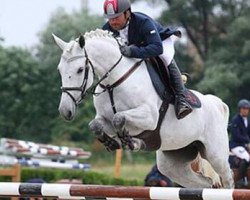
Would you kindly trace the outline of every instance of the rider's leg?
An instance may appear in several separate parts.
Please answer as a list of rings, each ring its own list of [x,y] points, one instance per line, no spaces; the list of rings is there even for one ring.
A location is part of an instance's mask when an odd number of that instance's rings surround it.
[[[240,158],[239,168],[238,169],[239,173],[238,175],[239,179],[236,183],[236,185],[240,185],[239,186],[243,184],[243,185],[248,183],[245,183],[245,180],[244,180],[247,175],[247,170],[249,166],[250,160],[250,156],[248,152],[244,147],[240,146],[239,146],[237,147],[236,147],[232,149],[231,148],[232,153],[236,155],[239,159]]]
[[[171,83],[174,88],[175,96],[175,110],[177,118],[180,119],[184,118],[187,115],[192,112],[192,108],[186,100],[185,97],[184,93],[185,89],[184,84],[181,77],[181,74],[174,60],[173,60],[171,64],[168,67],[170,75]]]
[[[177,118],[177,119],[181,119],[185,117],[187,115],[192,112],[192,109],[188,102],[186,101],[184,93],[185,89],[182,79],[181,74],[178,68],[178,67],[173,59],[175,51],[173,42],[171,38],[167,38],[167,39],[163,41],[163,47],[164,51],[162,55],[159,56],[163,61],[166,67],[167,65],[168,69],[170,75],[171,83],[175,93],[175,110]]]
[[[243,185],[245,181],[246,180],[244,180],[246,176],[247,178],[247,170],[249,165],[249,161],[248,163],[245,159],[241,159],[240,161],[239,168],[239,175],[238,173],[239,180],[240,181],[236,182],[236,186],[238,183],[242,183],[243,180]],[[247,186],[247,183],[246,184]]]

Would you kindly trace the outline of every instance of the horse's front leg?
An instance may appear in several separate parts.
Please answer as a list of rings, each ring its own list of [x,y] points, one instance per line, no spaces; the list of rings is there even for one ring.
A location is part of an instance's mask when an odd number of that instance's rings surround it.
[[[109,123],[104,119],[100,117],[93,120],[89,123],[89,127],[90,131],[94,133],[96,138],[102,143],[103,143],[107,150],[109,151],[113,151],[121,148],[120,142],[117,138],[117,136],[115,132],[114,133],[114,129],[110,123]]]
[[[134,151],[142,149],[146,148],[145,147],[145,145],[143,141],[137,138],[132,137],[135,136],[146,130],[153,130],[156,128],[159,116],[158,109],[155,107],[144,104],[144,105],[135,108],[120,112],[116,113],[113,118],[113,126],[114,126],[119,137],[122,143],[123,148],[127,148]]]

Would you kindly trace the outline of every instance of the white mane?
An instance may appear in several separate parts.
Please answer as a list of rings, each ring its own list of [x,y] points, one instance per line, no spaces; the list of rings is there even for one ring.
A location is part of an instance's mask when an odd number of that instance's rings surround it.
[[[113,33],[106,30],[98,29],[88,32],[87,31],[84,35],[85,41],[92,40],[96,41],[98,39],[103,39],[108,40],[108,42],[112,43],[116,46],[117,46],[117,42],[120,42],[118,43],[123,44],[123,40],[122,42],[121,38],[117,38],[115,39],[112,34]],[[77,46],[78,46],[79,38],[77,38],[74,40],[69,42],[63,54],[63,56],[66,60],[67,59],[70,57],[72,57],[72,52],[74,47]]]
[[[94,39],[99,39],[101,38],[109,40],[114,43],[117,44],[117,40],[120,44],[123,44],[124,43],[120,37],[114,38],[112,32],[106,31],[108,30],[97,29],[95,30],[93,30],[89,32],[86,32],[84,35],[85,40]],[[78,42],[78,39],[77,40]]]
[[[114,37],[113,37],[111,32],[104,30],[100,29],[96,29],[96,30],[88,32],[85,33],[84,36],[86,40],[90,38],[97,37],[112,38],[114,39]]]

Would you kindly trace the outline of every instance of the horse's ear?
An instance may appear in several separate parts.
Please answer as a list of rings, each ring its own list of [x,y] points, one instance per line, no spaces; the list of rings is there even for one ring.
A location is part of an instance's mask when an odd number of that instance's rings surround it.
[[[66,46],[68,44],[61,39],[52,33],[52,35],[57,45],[58,45],[63,51]]]
[[[83,35],[81,34],[79,37],[79,44],[82,49],[85,45],[85,39]]]

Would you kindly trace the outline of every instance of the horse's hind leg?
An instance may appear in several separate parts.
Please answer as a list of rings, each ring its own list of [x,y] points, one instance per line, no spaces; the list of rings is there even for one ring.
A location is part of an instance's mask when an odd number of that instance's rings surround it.
[[[233,175],[229,165],[228,159],[229,153],[228,151],[224,151],[222,150],[223,148],[219,151],[215,151],[215,149],[213,148],[207,148],[206,146],[206,151],[204,155],[205,157],[212,166],[217,173],[218,173],[221,178],[222,184],[224,188],[233,188],[234,186]]]
[[[173,181],[184,187],[201,188],[211,188],[212,186],[212,180],[197,173],[192,170],[191,165],[192,160],[197,156],[197,154],[193,154],[193,156],[187,155],[188,154],[182,151],[176,150],[174,151],[157,151],[157,164],[158,168],[162,174],[168,177]]]

